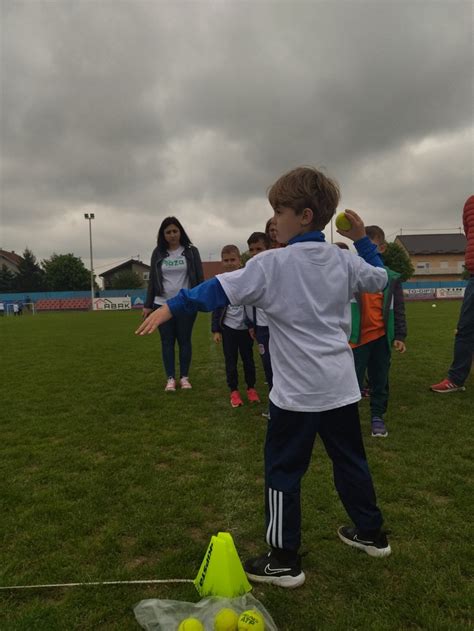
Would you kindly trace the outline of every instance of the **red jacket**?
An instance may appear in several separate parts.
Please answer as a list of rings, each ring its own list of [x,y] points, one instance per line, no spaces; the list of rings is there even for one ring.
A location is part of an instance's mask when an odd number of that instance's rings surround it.
[[[467,199],[467,200],[464,206],[463,215],[463,223],[464,229],[467,239],[467,243],[465,255],[465,264],[468,270],[472,274],[474,274],[474,194]]]

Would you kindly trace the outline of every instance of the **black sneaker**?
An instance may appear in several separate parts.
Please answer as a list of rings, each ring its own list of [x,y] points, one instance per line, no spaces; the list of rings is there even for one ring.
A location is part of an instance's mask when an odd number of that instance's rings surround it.
[[[369,555],[375,557],[385,557],[391,555],[391,549],[385,533],[381,531],[375,536],[368,536],[363,534],[363,532],[354,527],[343,526],[338,529],[338,534],[341,540],[346,544],[364,551]]]
[[[305,575],[301,568],[301,557],[296,554],[293,562],[281,562],[276,556],[275,552],[272,550],[262,555],[248,560],[244,564],[244,569],[248,578],[255,582],[271,584],[286,588],[295,588],[301,586],[305,581]]]

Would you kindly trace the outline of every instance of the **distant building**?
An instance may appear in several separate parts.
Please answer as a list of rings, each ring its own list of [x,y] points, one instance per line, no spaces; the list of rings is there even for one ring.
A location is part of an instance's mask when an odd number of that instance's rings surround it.
[[[131,259],[98,275],[103,281],[104,290],[111,289],[114,278],[118,275],[124,272],[133,272],[138,275],[142,282],[141,288],[147,288],[150,271],[150,266],[138,260]]]
[[[9,252],[2,249],[0,249],[0,270],[4,264],[9,270],[15,274],[17,274],[19,270],[19,266],[23,258],[17,254],[13,251]]]
[[[98,275],[103,281],[104,290],[112,289],[113,279],[119,274],[125,271],[129,272],[131,271],[136,273],[142,280],[142,288],[147,288],[150,275],[150,266],[135,259],[131,259]],[[211,279],[224,271],[220,261],[209,261],[202,263],[205,280]]]
[[[463,270],[465,250],[467,241],[465,235],[459,234],[434,234],[400,235],[395,238],[395,242],[402,246],[408,254],[415,269],[414,276],[409,280],[416,281],[422,281],[426,280],[441,281],[459,280]]]
[[[221,261],[206,261],[202,263],[203,267],[204,276],[205,280],[208,280],[216,276],[216,275],[224,272]]]

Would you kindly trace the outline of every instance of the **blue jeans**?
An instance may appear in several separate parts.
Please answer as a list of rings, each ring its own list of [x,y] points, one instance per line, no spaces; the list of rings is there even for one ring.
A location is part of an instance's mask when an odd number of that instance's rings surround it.
[[[472,364],[474,349],[474,275],[471,275],[466,288],[457,328],[454,347],[454,355],[452,363],[448,373],[449,379],[457,385],[462,386],[469,376]]]
[[[179,351],[180,377],[188,376],[192,353],[192,347],[191,340],[193,327],[197,314],[182,314],[174,317],[165,323],[159,326],[159,330],[162,346],[162,357],[165,370],[167,377],[171,377],[175,378],[175,343],[178,342]]]

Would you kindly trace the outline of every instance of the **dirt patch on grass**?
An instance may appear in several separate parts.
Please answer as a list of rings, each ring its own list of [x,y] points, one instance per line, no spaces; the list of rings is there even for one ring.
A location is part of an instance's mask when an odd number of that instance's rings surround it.
[[[150,560],[149,558],[144,556],[140,556],[129,560],[125,562],[125,567],[130,570],[139,567],[149,564],[150,564]]]
[[[160,463],[155,463],[154,468],[158,471],[167,471],[171,469],[171,467],[169,463],[163,462],[158,462]]]

